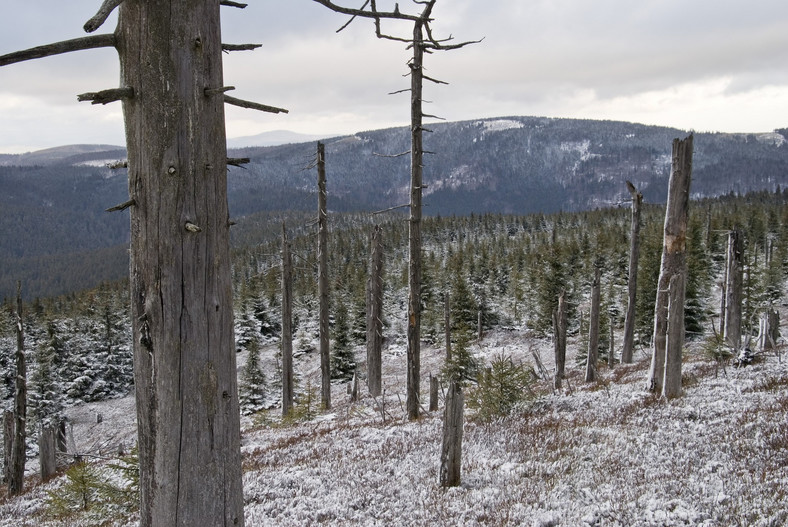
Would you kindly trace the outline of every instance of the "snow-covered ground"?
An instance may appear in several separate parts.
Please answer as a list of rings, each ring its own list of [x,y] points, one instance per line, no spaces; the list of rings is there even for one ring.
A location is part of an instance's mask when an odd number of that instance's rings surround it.
[[[541,395],[511,417],[490,423],[477,422],[467,410],[463,441],[462,486],[446,490],[438,485],[442,412],[427,413],[415,423],[405,420],[405,355],[401,344],[392,344],[384,358],[384,398],[365,397],[351,404],[345,385],[334,385],[332,411],[305,422],[281,423],[277,410],[242,420],[246,525],[251,526],[360,525],[521,525],[724,526],[733,525],[778,526],[788,524],[788,359],[766,354],[756,365],[719,370],[690,345],[684,361],[684,396],[671,401],[657,400],[644,391],[649,360],[641,353],[636,364],[602,369],[601,383],[582,383],[582,371],[571,358],[567,362],[569,380],[563,393],[553,393],[548,380],[538,381]],[[72,408],[74,448],[109,456],[121,441],[127,446],[134,437],[133,397]],[[47,491],[63,484],[62,476],[45,485],[36,484],[37,476],[29,477],[30,492],[14,500],[0,500],[0,526],[70,524],[48,522],[42,515]],[[550,371],[551,342],[532,338],[522,331],[500,331],[490,333],[473,351],[480,357],[492,357],[502,352],[528,363],[536,350]],[[439,373],[442,351],[426,345],[422,350],[422,388],[425,400],[429,373]],[[318,388],[316,352],[300,356],[296,368]],[[96,423],[95,413],[102,413],[103,423]],[[272,358],[274,347],[265,351]]]

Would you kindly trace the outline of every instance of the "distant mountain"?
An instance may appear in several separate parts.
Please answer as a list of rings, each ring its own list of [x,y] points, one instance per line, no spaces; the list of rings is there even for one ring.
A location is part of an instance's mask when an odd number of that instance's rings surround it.
[[[259,146],[273,146],[294,143],[301,143],[323,139],[327,136],[303,134],[284,130],[276,130],[248,136],[236,137],[227,139],[227,146],[229,149]]]
[[[525,117],[507,117],[428,125],[432,132],[425,134],[426,155],[424,173],[424,211],[428,216],[493,212],[524,214],[535,212],[574,211],[622,204],[630,198],[623,181],[631,180],[649,203],[665,201],[670,168],[672,139],[688,135],[682,130],[621,122]],[[105,163],[126,157],[124,148],[108,145],[77,145],[18,155],[0,155],[0,298],[12,291],[14,280],[27,276],[39,278],[50,270],[83,267],[79,285],[54,275],[49,281],[54,285],[30,294],[47,295],[89,286],[89,280],[103,280],[125,275],[125,245],[128,241],[128,212],[107,214],[103,210],[128,199],[126,171],[106,169]],[[406,204],[409,198],[409,155],[395,156],[410,149],[408,128],[400,127],[326,139],[326,159],[330,210],[335,211],[374,211]],[[693,198],[788,187],[788,129],[759,134],[696,133],[692,188]],[[313,211],[316,206],[316,173],[305,169],[315,157],[315,142],[232,149],[231,157],[250,157],[251,163],[228,171],[228,194],[233,218],[263,211]],[[106,262],[118,262],[115,276],[110,272]],[[105,254],[109,247],[116,247],[118,258]]]

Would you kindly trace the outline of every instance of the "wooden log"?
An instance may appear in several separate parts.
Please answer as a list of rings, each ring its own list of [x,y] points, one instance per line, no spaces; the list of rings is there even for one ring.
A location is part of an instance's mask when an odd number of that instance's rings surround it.
[[[444,417],[443,435],[440,465],[440,487],[447,487],[459,486],[461,481],[461,462],[463,429],[464,395],[460,383],[456,380],[452,380],[446,398]]]

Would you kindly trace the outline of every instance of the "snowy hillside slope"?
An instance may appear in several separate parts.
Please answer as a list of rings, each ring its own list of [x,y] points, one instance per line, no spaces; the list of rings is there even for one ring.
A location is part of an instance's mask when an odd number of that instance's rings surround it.
[[[569,387],[562,393],[553,393],[548,379],[537,383],[538,397],[509,418],[488,423],[477,422],[467,409],[463,448],[462,487],[446,490],[437,486],[442,423],[441,412],[426,413],[417,423],[405,420],[405,348],[392,341],[384,355],[384,397],[351,403],[344,384],[333,386],[333,410],[306,421],[282,424],[278,409],[242,420],[246,526],[365,525],[624,525],[628,526],[727,525],[779,526],[788,522],[788,360],[771,353],[752,366],[719,370],[691,345],[685,357],[683,397],[672,401],[657,400],[644,391],[648,365],[645,351],[638,352],[636,364],[603,369],[600,384],[583,384],[581,368],[568,359]],[[76,449],[109,458],[119,442],[127,443],[134,436],[133,399],[129,397],[70,409]],[[61,523],[46,519],[46,491],[57,492],[64,483],[63,476],[41,486],[32,474],[27,484],[35,487],[21,498],[0,501],[0,526],[37,525],[93,525],[80,517]],[[535,351],[551,370],[552,343],[520,331],[495,330],[472,348],[476,357],[488,359],[503,352],[518,361],[530,362]],[[295,359],[302,389],[319,386],[319,359],[315,351]],[[423,394],[429,372],[438,373],[443,360],[443,350],[425,346],[422,351]],[[275,361],[276,346],[270,345],[263,351],[267,368]],[[580,343],[570,340],[569,350],[577,350]],[[103,414],[103,423],[96,424],[95,413]]]

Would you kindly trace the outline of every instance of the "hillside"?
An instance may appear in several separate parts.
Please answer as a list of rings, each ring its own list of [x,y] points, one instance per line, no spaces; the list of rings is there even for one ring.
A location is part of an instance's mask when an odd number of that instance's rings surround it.
[[[425,136],[425,148],[435,154],[426,156],[424,210],[427,216],[491,213],[528,214],[533,212],[578,211],[619,205],[629,198],[623,181],[630,180],[642,191],[648,204],[665,202],[672,139],[686,135],[685,131],[620,122],[524,117],[510,117],[429,125],[432,131]],[[122,148],[81,145],[0,158],[0,299],[13,293],[15,280],[24,281],[26,298],[61,294],[120,278],[127,274],[128,212],[108,214],[105,209],[128,200],[126,170],[109,170],[104,164],[124,157]],[[381,157],[406,152],[409,147],[406,127],[364,132],[326,140],[329,204],[332,212],[376,211],[405,204],[408,200],[409,156]],[[694,198],[788,188],[788,144],[782,131],[762,134],[696,134],[692,192]],[[312,212],[316,205],[314,171],[304,170],[314,156],[314,142],[232,150],[231,157],[251,157],[251,164],[230,170],[227,182],[231,213],[236,220],[255,214],[286,211]]]

